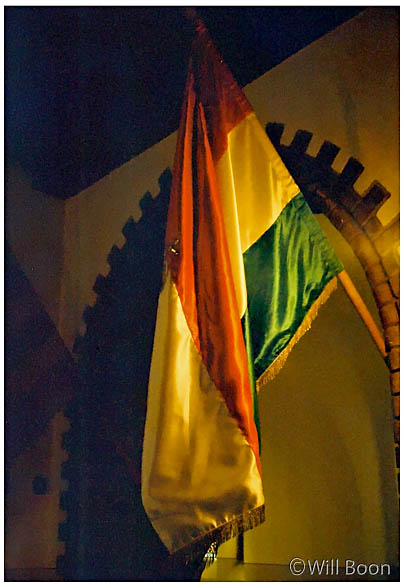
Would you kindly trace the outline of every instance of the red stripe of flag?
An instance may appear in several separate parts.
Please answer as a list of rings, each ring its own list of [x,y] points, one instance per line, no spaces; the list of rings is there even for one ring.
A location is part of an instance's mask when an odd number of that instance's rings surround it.
[[[255,455],[258,468],[261,473],[257,433],[254,420],[246,351],[232,275],[221,202],[215,169],[215,165],[227,148],[227,134],[251,112],[251,107],[229,71],[218,55],[201,24],[193,48],[178,139],[167,225],[166,240],[168,266],[179,295],[190,332],[211,378],[222,395],[230,412],[237,422]]]

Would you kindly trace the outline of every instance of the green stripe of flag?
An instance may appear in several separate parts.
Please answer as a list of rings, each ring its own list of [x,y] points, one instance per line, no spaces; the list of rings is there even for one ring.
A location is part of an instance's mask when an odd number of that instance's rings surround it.
[[[257,380],[288,345],[312,306],[331,279],[343,270],[343,266],[334,253],[302,194],[300,193],[289,202],[273,225],[244,253],[251,343],[255,378]]]

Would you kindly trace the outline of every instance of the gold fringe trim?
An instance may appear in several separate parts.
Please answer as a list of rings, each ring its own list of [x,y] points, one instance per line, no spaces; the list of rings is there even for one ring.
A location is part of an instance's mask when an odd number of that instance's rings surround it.
[[[211,531],[196,539],[191,543],[178,550],[171,555],[185,558],[187,566],[196,558],[200,557],[201,552],[205,554],[204,561],[204,566],[211,564],[215,559],[219,546],[230,539],[257,526],[265,521],[265,506],[264,504],[255,509],[237,516],[233,519],[223,524]]]
[[[219,545],[215,542],[210,545],[210,546],[204,556],[203,562],[204,566],[204,568],[207,568],[211,566],[215,561],[217,557]]]
[[[310,328],[319,311],[320,307],[328,300],[330,296],[337,288],[337,279],[335,276],[326,286],[320,295],[312,305],[299,327],[288,344],[260,377],[256,383],[257,392],[260,392],[263,387],[270,381],[276,377],[286,361],[293,347]]]

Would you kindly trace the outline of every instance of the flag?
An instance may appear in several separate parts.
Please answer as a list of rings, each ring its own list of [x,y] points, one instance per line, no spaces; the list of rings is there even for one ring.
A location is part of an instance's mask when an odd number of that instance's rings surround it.
[[[264,504],[256,391],[275,375],[295,342],[308,327],[315,313],[335,286],[335,277],[343,268],[335,256],[297,186],[266,135],[248,101],[215,48],[203,24],[198,21],[190,61],[176,149],[165,240],[165,275],[159,299],[149,383],[142,463],[142,501],[151,523],[170,553],[217,544],[264,521]]]

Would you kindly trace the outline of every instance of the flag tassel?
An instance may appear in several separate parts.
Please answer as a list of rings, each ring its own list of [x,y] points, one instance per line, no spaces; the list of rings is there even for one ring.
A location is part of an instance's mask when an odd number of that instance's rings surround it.
[[[287,346],[268,367],[262,375],[258,378],[256,385],[257,392],[260,392],[263,387],[270,381],[274,379],[282,368],[294,346],[311,327],[312,323],[318,315],[318,312],[322,305],[328,300],[330,296],[335,290],[337,286],[337,279],[335,276],[327,285],[312,306]]]
[[[280,331],[285,332],[290,342],[259,380],[258,388],[277,374],[294,344],[308,329],[318,310],[336,286],[336,280],[330,281],[342,268],[323,235],[300,191],[261,126],[251,106],[214,46],[203,23],[197,18],[177,144],[165,239],[169,270],[164,287],[160,294],[149,382],[147,409],[142,459],[142,498],[144,507],[154,528],[171,554],[196,565],[205,557],[211,561],[218,545],[262,523],[265,518],[255,397],[251,394],[249,364],[271,348]],[[308,312],[295,286],[308,286],[321,294]],[[246,348],[249,331],[240,319],[247,304],[256,348],[252,354]],[[195,482],[184,497],[184,473],[190,474]],[[200,475],[192,477],[201,460],[210,464]],[[284,320],[280,326],[273,317],[272,308],[278,309]],[[259,364],[264,371],[273,357],[267,354]],[[281,313],[285,300],[292,301],[289,313]],[[284,283],[293,288],[282,293]]]
[[[265,521],[265,505],[263,504],[248,512],[242,513],[231,520],[214,529],[214,530],[196,539],[191,543],[188,544],[183,548],[175,552],[175,555],[179,555],[183,552],[186,553],[186,559],[188,560],[196,556],[200,555],[201,551],[206,551],[206,554],[210,550],[213,544],[215,544],[214,549],[216,553],[220,545],[228,540],[256,527]]]

